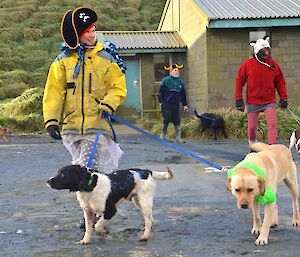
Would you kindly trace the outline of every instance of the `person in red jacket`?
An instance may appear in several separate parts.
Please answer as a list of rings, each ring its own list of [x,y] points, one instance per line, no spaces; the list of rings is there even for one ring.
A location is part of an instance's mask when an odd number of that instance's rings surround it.
[[[243,99],[243,87],[247,82],[246,95],[246,101],[248,116],[248,135],[249,143],[256,141],[256,130],[258,122],[259,113],[264,111],[268,129],[268,144],[275,144],[277,139],[276,114],[276,90],[280,98],[279,105],[282,108],[287,108],[288,103],[287,100],[288,97],[284,77],[280,67],[276,61],[271,58],[271,48],[269,42],[269,37],[265,36],[263,39],[259,39],[255,42],[250,42],[250,45],[254,47],[254,52],[253,57],[243,62],[238,72],[236,79],[235,92],[236,106],[238,110],[243,111],[245,110],[245,105]]]

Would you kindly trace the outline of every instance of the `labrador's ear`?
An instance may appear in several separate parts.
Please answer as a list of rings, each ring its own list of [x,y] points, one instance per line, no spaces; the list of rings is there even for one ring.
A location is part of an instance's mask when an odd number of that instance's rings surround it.
[[[265,192],[265,181],[260,178],[257,178],[257,182],[258,180],[260,194],[263,196]]]
[[[227,178],[226,183],[226,189],[230,191],[231,191],[231,178]]]

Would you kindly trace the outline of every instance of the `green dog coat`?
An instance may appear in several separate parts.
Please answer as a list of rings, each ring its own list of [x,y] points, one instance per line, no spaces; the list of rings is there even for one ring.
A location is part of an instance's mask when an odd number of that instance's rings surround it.
[[[232,169],[228,170],[227,175],[228,178],[231,178],[239,168],[248,168],[255,172],[261,179],[265,180],[266,176],[263,170],[258,167],[255,165],[245,160],[243,160],[243,161],[239,163],[234,167]],[[265,191],[264,195],[259,195],[255,197],[255,201],[258,202],[263,205],[267,204],[271,204],[277,201],[276,195],[268,185],[265,190]]]

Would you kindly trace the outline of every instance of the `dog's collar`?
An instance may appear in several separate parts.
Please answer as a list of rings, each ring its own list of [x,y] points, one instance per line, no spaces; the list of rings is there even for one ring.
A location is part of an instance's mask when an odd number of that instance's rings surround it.
[[[91,186],[91,185],[93,181],[92,176],[88,181],[87,186]],[[87,192],[85,190],[81,188],[81,189],[78,190],[81,192]]]
[[[255,172],[258,176],[264,180],[265,180],[266,176],[263,170],[261,169],[257,166],[245,160],[243,160],[234,167],[227,172],[227,177],[230,178],[234,175],[237,170],[238,169],[243,167],[244,168],[248,168]],[[277,198],[276,195],[269,186],[266,186],[265,192],[264,195],[259,195],[255,197],[255,201],[258,202],[263,205],[268,204],[270,204],[276,202]]]

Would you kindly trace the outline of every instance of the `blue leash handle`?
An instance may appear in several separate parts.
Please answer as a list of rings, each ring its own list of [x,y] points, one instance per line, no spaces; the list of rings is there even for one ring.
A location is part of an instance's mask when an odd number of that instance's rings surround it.
[[[110,117],[118,122],[123,124],[147,136],[154,140],[159,142],[164,145],[174,149],[178,152],[195,159],[208,165],[220,170],[224,171],[227,169],[226,168],[220,165],[214,163],[208,160],[203,158],[192,152],[176,145],[165,140],[163,140],[147,131],[144,130],[112,114],[106,113],[104,114],[109,117]]]

